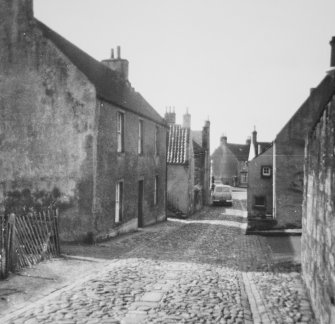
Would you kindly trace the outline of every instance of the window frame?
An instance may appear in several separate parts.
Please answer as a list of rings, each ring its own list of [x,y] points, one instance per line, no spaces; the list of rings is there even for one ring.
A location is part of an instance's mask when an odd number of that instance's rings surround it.
[[[144,147],[144,123],[143,119],[139,119],[138,128],[138,153],[139,155],[143,155]]]
[[[270,165],[262,165],[261,168],[261,177],[264,178],[271,178],[272,176],[272,166]],[[269,171],[268,173],[264,173],[264,169],[265,170],[268,169]]]
[[[123,216],[124,196],[124,181],[122,180],[118,180],[120,181],[117,181],[115,189],[115,216],[114,218],[115,224],[118,224],[122,222]]]
[[[254,206],[255,208],[264,209],[266,208],[266,196],[260,195],[256,196],[254,196]],[[257,204],[257,199],[263,199],[263,202],[265,203],[261,204]]]
[[[117,135],[117,152],[120,153],[124,152],[124,141],[125,143],[124,138],[125,131],[124,133],[125,117],[125,113],[121,111],[117,111],[117,125],[116,129]]]

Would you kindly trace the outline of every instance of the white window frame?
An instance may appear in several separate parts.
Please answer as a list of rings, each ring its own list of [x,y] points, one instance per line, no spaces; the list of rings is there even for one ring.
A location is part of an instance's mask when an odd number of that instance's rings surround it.
[[[124,152],[124,125],[125,115],[123,112],[119,111],[117,113],[117,152],[119,153]]]
[[[124,183],[123,181],[119,181],[116,183],[115,202],[115,223],[119,223],[122,221],[123,211],[123,203]]]
[[[143,154],[143,133],[144,135],[143,129],[144,125],[143,127],[143,120],[141,119],[139,119],[138,128],[138,154],[141,155]]]
[[[271,167],[267,166],[262,166],[262,176],[266,177],[270,177],[271,175]]]

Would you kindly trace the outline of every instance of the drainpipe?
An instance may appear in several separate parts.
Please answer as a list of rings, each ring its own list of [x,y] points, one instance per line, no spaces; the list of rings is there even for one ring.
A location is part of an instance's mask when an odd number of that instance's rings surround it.
[[[276,219],[276,143],[274,140],[273,145],[273,189],[272,187],[273,195],[273,219]]]
[[[169,130],[170,129],[166,128],[166,147],[165,164],[165,219],[167,222],[167,198],[168,180],[168,167],[167,163],[168,151],[168,138]]]

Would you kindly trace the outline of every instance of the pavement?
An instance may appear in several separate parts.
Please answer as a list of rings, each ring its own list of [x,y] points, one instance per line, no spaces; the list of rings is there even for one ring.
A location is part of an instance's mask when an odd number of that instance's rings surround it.
[[[235,199],[233,208],[219,207],[206,207],[191,218],[186,220],[171,219],[166,222],[92,246],[75,244],[62,246],[62,250],[69,258],[46,262],[50,265],[59,262],[68,268],[53,270],[54,281],[43,279],[43,287],[34,287],[33,283],[25,280],[27,298],[16,303],[14,297],[10,303],[10,294],[0,302],[0,323],[118,323],[122,324],[149,323],[315,323],[313,313],[301,279],[299,259],[299,242],[286,242],[286,247],[282,247],[287,237],[281,237],[270,242],[268,237],[244,235],[245,213],[243,195],[241,199]],[[32,275],[46,263],[42,263],[33,269],[25,270]],[[0,292],[4,283],[0,282]],[[7,283],[14,279],[15,275]]]

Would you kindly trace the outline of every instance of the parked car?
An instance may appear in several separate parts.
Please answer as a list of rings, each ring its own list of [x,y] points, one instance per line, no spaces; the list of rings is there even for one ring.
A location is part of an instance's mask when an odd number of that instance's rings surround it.
[[[214,189],[212,193],[212,203],[214,204],[212,205],[221,203],[222,204],[226,204],[232,206],[233,204],[232,194],[232,190],[231,186],[220,184],[216,184]]]

